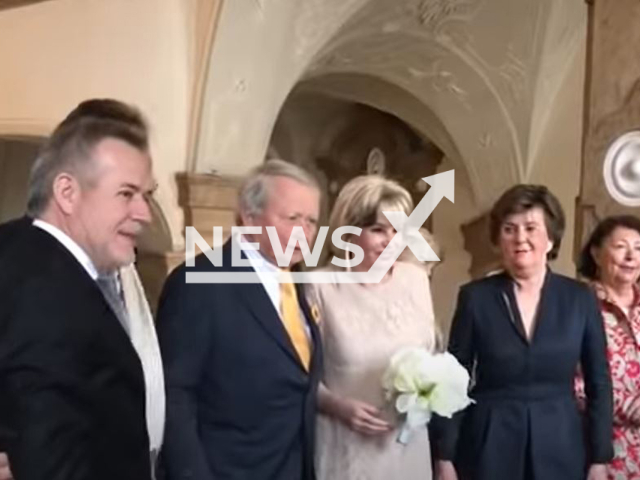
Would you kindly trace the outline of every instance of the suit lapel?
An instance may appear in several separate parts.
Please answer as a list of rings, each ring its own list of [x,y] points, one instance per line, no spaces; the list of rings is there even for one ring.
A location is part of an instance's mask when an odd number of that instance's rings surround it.
[[[547,300],[547,296],[553,294],[554,289],[549,285],[553,283],[554,275],[548,267],[545,278],[541,291],[533,327],[533,331],[530,339],[527,337],[517,304],[515,296],[513,282],[509,276],[505,273],[501,275],[497,282],[496,297],[501,306],[503,312],[517,334],[526,345],[532,345],[539,334],[539,330],[544,327],[547,305],[551,304]]]
[[[236,284],[236,290],[240,300],[239,304],[245,306],[250,312],[252,317],[263,329],[268,336],[299,366],[302,371],[306,372],[285,328],[278,312],[274,307],[273,303],[264,287],[257,276],[258,283]],[[225,245],[223,249],[223,265],[231,265],[232,247],[232,238]],[[251,266],[245,267],[231,267],[229,271],[235,271],[252,272],[257,274]]]
[[[277,343],[288,356],[303,368],[296,351],[282,322],[278,313],[275,309],[272,302],[261,283],[241,285],[238,289],[238,293],[242,298],[241,304],[246,306],[251,313],[253,319],[261,325],[269,337]]]
[[[557,278],[548,267],[543,285],[541,290],[539,302],[536,314],[534,329],[531,339],[531,343],[533,344],[537,337],[544,334],[544,330],[547,326],[545,325],[556,316],[552,308],[559,303],[550,298],[556,295],[556,289],[554,287],[555,279]]]
[[[79,303],[83,304],[88,318],[95,323],[95,328],[103,333],[102,338],[104,346],[113,351],[112,362],[120,364],[126,375],[133,374],[137,384],[144,390],[144,380],[142,368],[138,355],[127,333],[124,329],[96,283],[85,269],[69,250],[51,235],[38,227],[32,225],[30,230],[40,251],[48,251],[51,258],[60,264],[56,270],[66,272],[66,284],[68,288],[76,292]]]
[[[501,273],[496,280],[495,298],[499,305],[505,319],[510,323],[511,327],[516,334],[527,346],[529,343],[523,328],[513,290],[513,284],[511,278],[505,273]]]

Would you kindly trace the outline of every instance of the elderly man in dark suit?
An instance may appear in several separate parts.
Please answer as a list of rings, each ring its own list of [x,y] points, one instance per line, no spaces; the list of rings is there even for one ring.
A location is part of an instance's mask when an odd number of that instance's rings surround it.
[[[252,174],[240,190],[238,217],[243,226],[258,227],[252,234],[234,235],[223,247],[222,266],[214,266],[204,254],[196,257],[194,268],[183,265],[175,270],[166,282],[159,306],[158,329],[167,386],[167,426],[163,453],[168,480],[310,480],[314,479],[313,452],[316,395],[321,363],[321,346],[317,327],[300,290],[290,283],[277,280],[287,272],[277,266],[275,250],[266,227],[270,227],[284,250],[295,225],[300,226],[309,245],[316,233],[320,195],[316,182],[297,166],[271,159]],[[255,275],[256,283],[231,283],[201,284],[187,283],[186,274],[191,271],[202,273],[246,273]],[[232,265],[232,250],[245,240],[257,244],[258,250],[244,250],[243,266]],[[300,248],[295,247],[289,264],[295,264],[303,258]]]
[[[153,186],[146,125],[138,111],[115,100],[90,100],[79,105],[54,131],[33,167],[29,186],[28,217],[0,226],[0,362],[0,451],[7,450],[15,480],[143,480],[151,478],[150,450],[145,417],[145,383],[141,362],[127,334],[127,317],[117,286],[116,269],[133,261],[136,238],[150,218],[148,198]]]

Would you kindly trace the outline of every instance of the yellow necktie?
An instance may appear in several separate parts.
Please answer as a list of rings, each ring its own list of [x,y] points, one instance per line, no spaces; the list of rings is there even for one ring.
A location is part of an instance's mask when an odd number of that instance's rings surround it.
[[[281,276],[280,290],[281,296],[281,314],[283,323],[294,347],[304,367],[308,372],[311,355],[309,341],[305,332],[301,315],[296,290],[294,285],[291,281],[291,277],[289,271],[282,271]]]

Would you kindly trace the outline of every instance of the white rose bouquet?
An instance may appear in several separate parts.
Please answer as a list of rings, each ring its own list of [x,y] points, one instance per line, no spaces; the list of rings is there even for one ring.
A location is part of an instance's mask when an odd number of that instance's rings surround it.
[[[393,402],[397,413],[406,416],[397,441],[406,445],[413,430],[426,425],[434,412],[443,417],[451,418],[453,414],[467,407],[473,401],[468,397],[469,375],[466,369],[449,352],[432,354],[424,348],[414,347],[400,349],[392,358],[383,378],[382,382],[388,401]]]

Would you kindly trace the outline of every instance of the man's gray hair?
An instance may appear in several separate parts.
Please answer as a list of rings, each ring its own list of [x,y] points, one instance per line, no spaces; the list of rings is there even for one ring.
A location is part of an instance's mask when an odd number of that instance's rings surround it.
[[[238,199],[238,222],[240,219],[240,213],[249,216],[257,216],[262,213],[267,203],[269,191],[269,181],[275,177],[284,177],[289,178],[301,184],[320,190],[318,182],[309,172],[298,166],[280,159],[269,159],[251,172],[241,186]]]
[[[96,180],[96,163],[92,156],[93,150],[99,142],[106,138],[112,138],[120,140],[143,152],[148,152],[148,131],[146,120],[137,108],[114,99],[91,99],[81,103],[58,125],[43,147],[31,170],[28,188],[27,213],[35,219],[46,209],[53,194],[53,186],[56,176],[63,172],[74,175],[85,185],[89,185]]]

